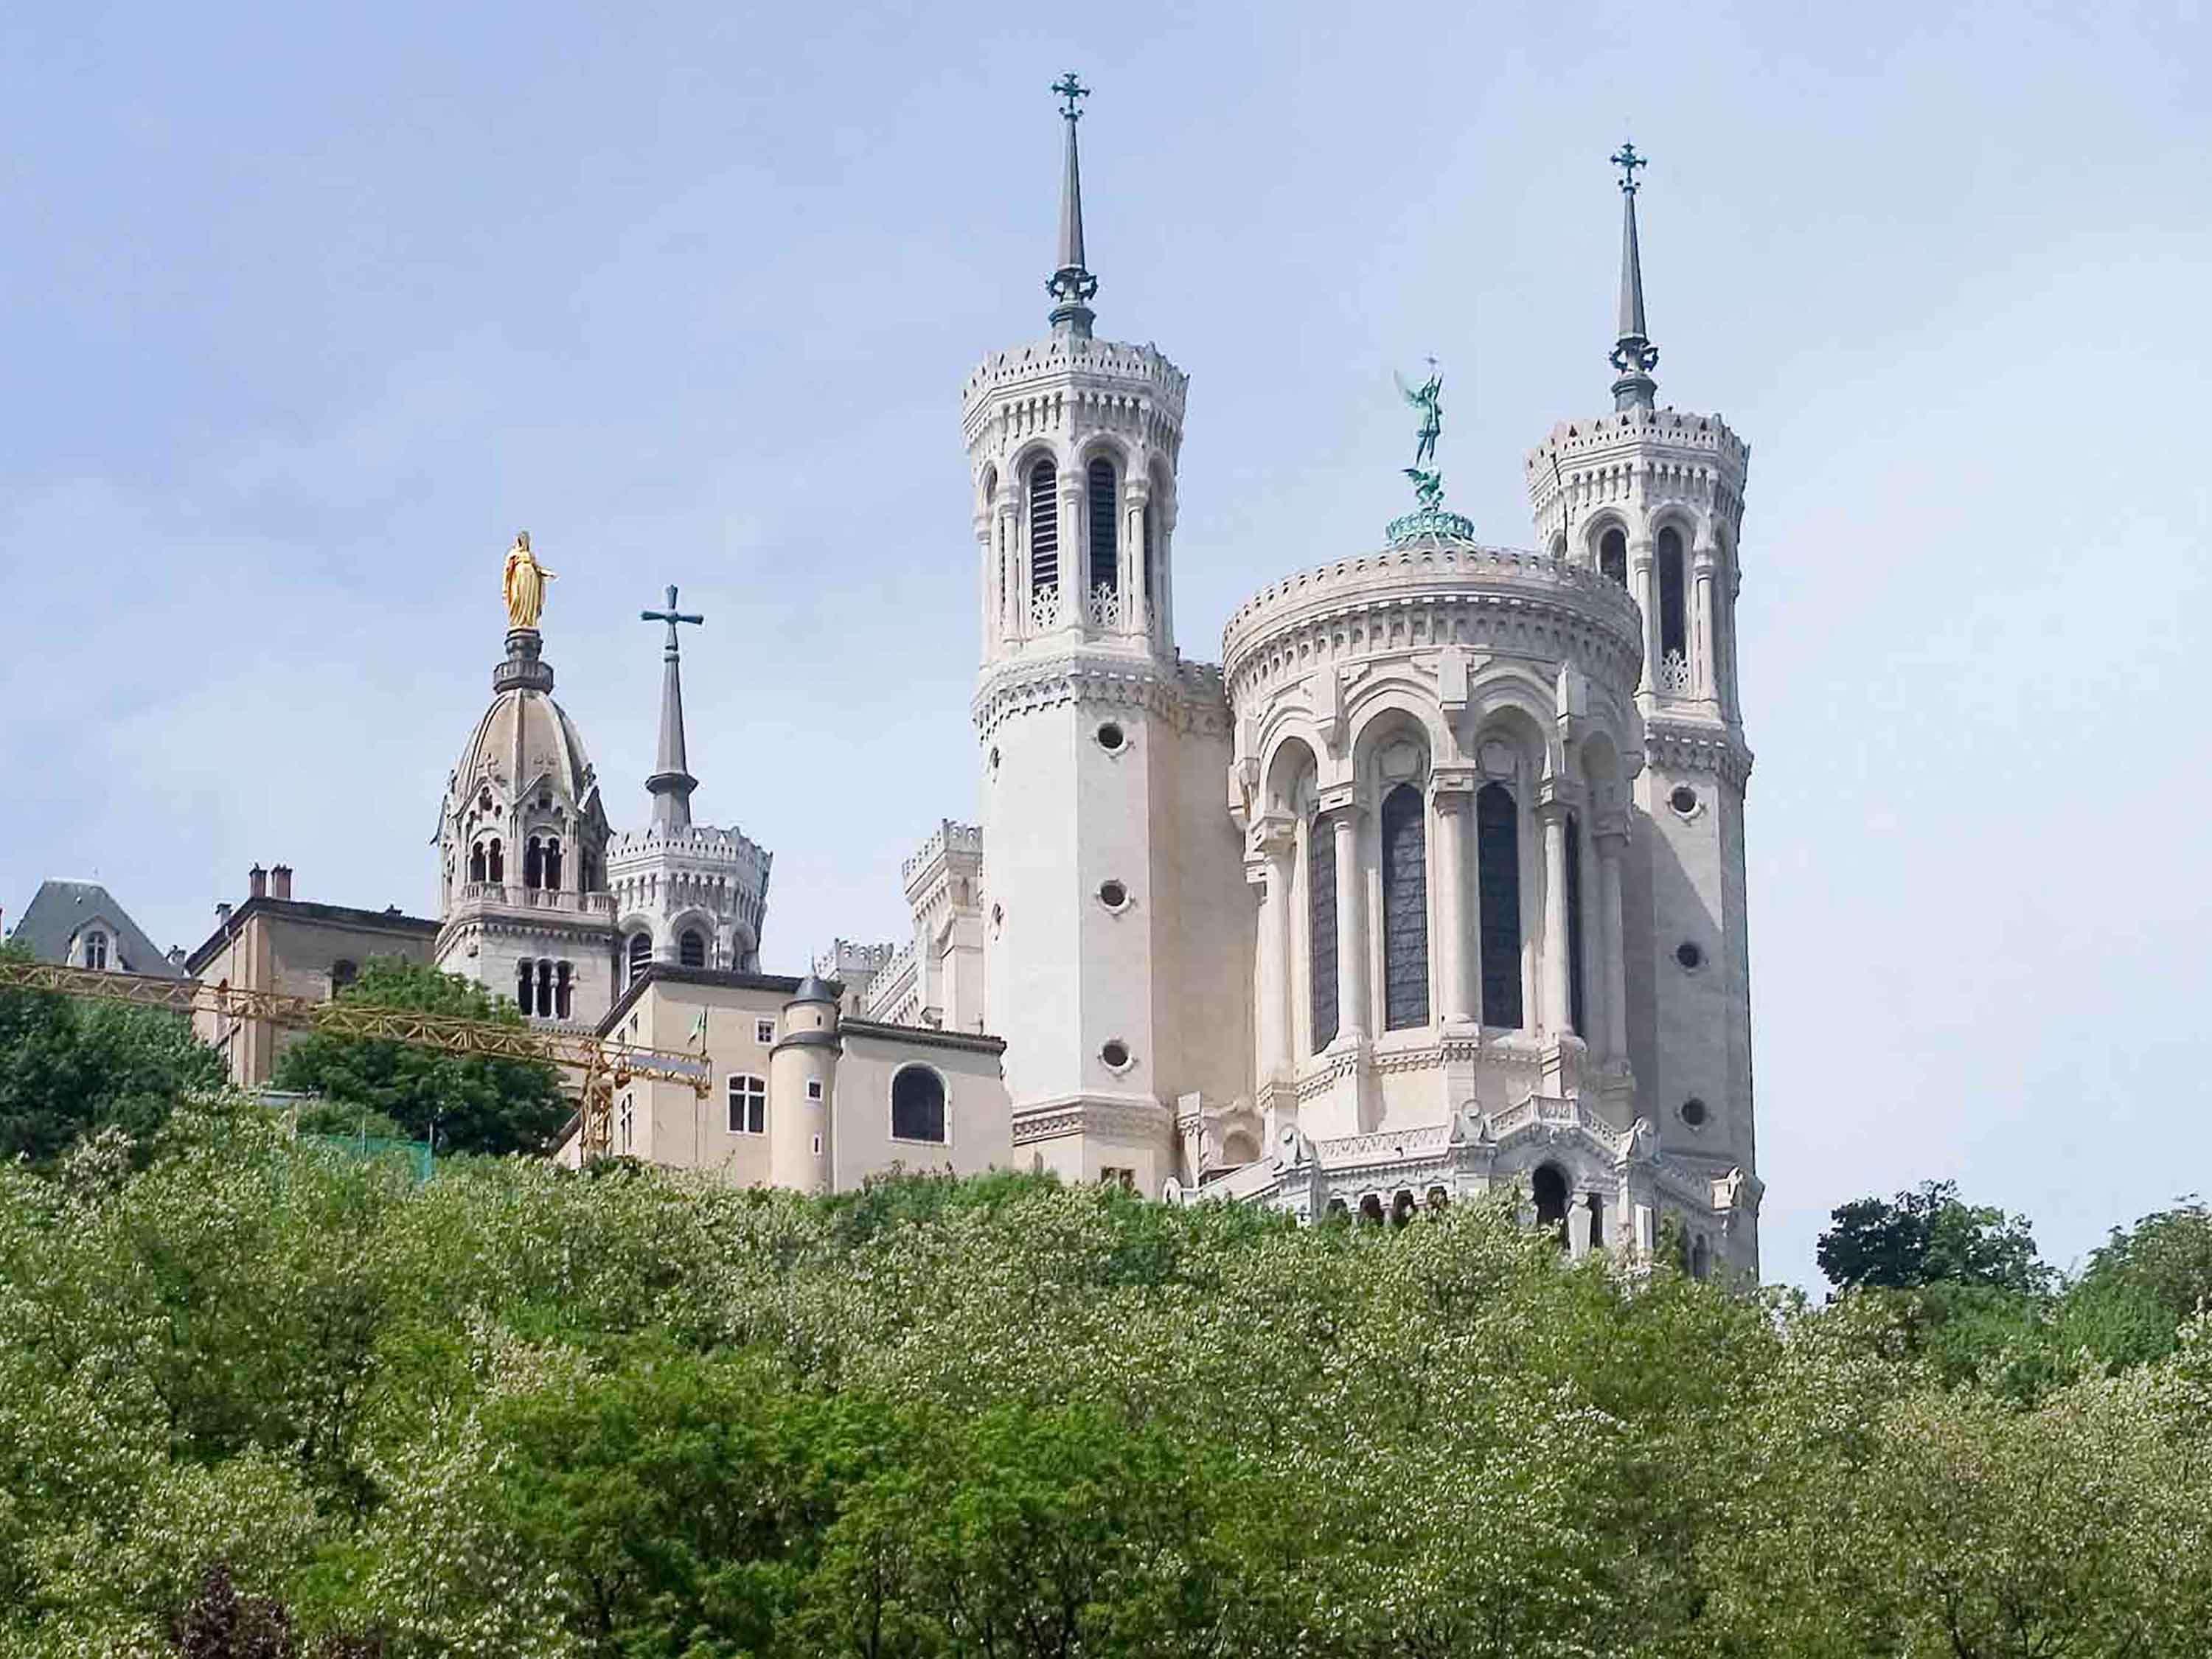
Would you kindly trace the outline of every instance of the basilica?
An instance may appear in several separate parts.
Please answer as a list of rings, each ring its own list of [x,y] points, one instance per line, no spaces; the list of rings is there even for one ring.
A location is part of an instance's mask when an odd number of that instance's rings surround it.
[[[1423,468],[1436,434],[1437,383],[1409,394],[1425,413],[1414,507],[1366,548],[1311,549],[1312,564],[1268,580],[1230,616],[1216,664],[1183,657],[1174,621],[1178,472],[1189,378],[1158,349],[1100,337],[1085,251],[1077,134],[1085,90],[1069,76],[1060,94],[1065,177],[1046,334],[983,357],[963,387],[981,661],[973,699],[980,821],[949,817],[903,866],[910,939],[835,943],[793,979],[761,969],[771,855],[737,830],[694,823],[681,695],[678,592],[666,599],[660,738],[644,828],[618,832],[543,648],[544,577],[523,537],[509,557],[504,651],[436,823],[440,910],[426,956],[514,1000],[531,1018],[708,1054],[716,1092],[643,1082],[623,1091],[605,1150],[783,1186],[844,1188],[888,1165],[1038,1168],[1176,1200],[1222,1199],[1383,1221],[1509,1185],[1574,1249],[1653,1249],[1667,1228],[1697,1273],[1759,1269],[1742,804],[1750,765],[1735,690],[1735,605],[1747,447],[1719,419],[1658,404],[1637,239],[1638,155],[1620,152],[1622,255],[1610,407],[1557,423],[1526,458],[1534,549],[1485,544]]]

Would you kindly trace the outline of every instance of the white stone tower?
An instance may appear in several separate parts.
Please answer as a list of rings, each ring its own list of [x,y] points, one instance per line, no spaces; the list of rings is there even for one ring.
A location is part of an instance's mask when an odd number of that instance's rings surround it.
[[[623,985],[653,962],[701,969],[757,972],[771,855],[738,830],[693,823],[690,798],[698,781],[689,772],[680,672],[679,623],[703,625],[703,616],[678,611],[678,588],[670,586],[665,610],[641,611],[641,620],[665,623],[662,697],[655,770],[646,781],[654,805],[647,827],[615,836],[607,853],[608,883],[619,906],[621,943],[620,981]]]
[[[1528,459],[1528,483],[1541,544],[1628,586],[1642,613],[1645,651],[1638,699],[1645,730],[1645,764],[1632,782],[1631,852],[1622,868],[1628,1036],[1639,1114],[1656,1127],[1661,1151],[1671,1162],[1721,1177],[1754,1171],[1743,795],[1753,758],[1744,741],[1735,680],[1735,605],[1747,447],[1717,417],[1655,406],[1656,351],[1648,337],[1638,237],[1636,171],[1645,162],[1626,144],[1613,159],[1622,170],[1623,237],[1613,413],[1558,426]],[[1729,1235],[1705,1241],[1716,1259],[1756,1272],[1755,1178],[1746,1206],[1728,1218]]]
[[[1086,268],[1077,141],[1083,88],[1072,75],[1055,85],[1065,124],[1065,169],[1049,337],[988,357],[964,386],[963,428],[971,464],[981,573],[983,667],[973,710],[982,751],[983,934],[987,1029],[1005,1037],[1016,1154],[1079,1180],[1117,1176],[1156,1194],[1177,1170],[1176,1119],[1223,1106],[1249,1088],[1252,905],[1244,888],[1240,840],[1224,810],[1230,726],[1218,672],[1182,662],[1173,641],[1172,589],[1176,470],[1188,378],[1155,349],[1097,340],[1091,332],[1097,280]]]
[[[574,724],[553,698],[554,671],[543,659],[540,630],[529,626],[507,631],[505,659],[493,672],[494,696],[452,773],[440,817],[441,927],[435,947],[435,965],[514,1000],[533,1020],[590,1026],[612,1006],[615,902],[606,890],[607,825],[594,773]]]

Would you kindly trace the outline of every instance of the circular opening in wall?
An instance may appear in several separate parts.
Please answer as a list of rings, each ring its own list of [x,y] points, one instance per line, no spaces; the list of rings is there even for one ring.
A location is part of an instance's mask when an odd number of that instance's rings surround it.
[[[1674,953],[1675,960],[1684,970],[1693,971],[1700,968],[1705,963],[1705,954],[1701,947],[1692,941],[1685,941],[1677,946]]]
[[[1109,879],[1101,884],[1097,892],[1098,899],[1108,909],[1117,912],[1126,908],[1129,902],[1129,895],[1126,885],[1119,880]]]
[[[1127,1045],[1117,1038],[1105,1042],[1100,1051],[1100,1059],[1109,1069],[1117,1072],[1124,1070],[1131,1064],[1132,1057]]]
[[[1101,724],[1097,731],[1096,738],[1100,746],[1109,753],[1119,753],[1127,744],[1127,739],[1123,729],[1119,724],[1110,721]]]
[[[1692,1097],[1684,1102],[1680,1109],[1680,1115],[1685,1123],[1693,1128],[1701,1127],[1707,1121],[1709,1114],[1707,1106],[1700,1098]]]
[[[1695,790],[1688,785],[1677,785],[1669,795],[1670,806],[1679,814],[1687,816],[1695,811],[1698,805],[1698,798]]]

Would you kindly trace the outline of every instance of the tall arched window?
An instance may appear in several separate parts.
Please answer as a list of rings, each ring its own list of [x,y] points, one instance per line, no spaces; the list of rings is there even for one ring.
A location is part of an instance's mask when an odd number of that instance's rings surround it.
[[[1521,912],[1517,805],[1510,789],[1494,781],[1478,792],[1476,807],[1482,1019],[1488,1025],[1516,1029],[1522,1025]]]
[[[1607,530],[1601,540],[1600,562],[1601,574],[1624,586],[1627,584],[1626,548],[1625,532],[1618,527]]]
[[[1319,1054],[1338,1033],[1338,938],[1334,841],[1332,825],[1316,817],[1309,826],[1309,852],[1306,872],[1308,893],[1311,1048]]]
[[[706,963],[706,947],[704,936],[698,929],[684,929],[679,939],[679,963],[682,967],[695,969],[705,968]]]
[[[495,837],[490,840],[488,854],[488,880],[493,884],[501,884],[504,880],[503,851],[501,841]]]
[[[526,957],[517,963],[516,1005],[526,1017],[535,1012],[535,963]]]
[[[526,889],[535,890],[543,885],[543,853],[538,837],[531,836],[526,843],[523,879]]]
[[[557,891],[562,886],[562,849],[558,838],[548,840],[544,851],[542,872],[544,887]]]
[[[331,994],[334,998],[355,983],[358,977],[358,966],[350,960],[340,959],[333,963],[331,971]]]
[[[552,1018],[555,1011],[554,984],[554,964],[549,960],[542,960],[538,963],[537,1012],[540,1017]]]
[[[485,847],[479,840],[471,846],[469,862],[469,881],[480,884],[488,879]]]
[[[928,1066],[912,1065],[902,1067],[894,1077],[890,1091],[891,1137],[895,1139],[942,1143],[945,1140],[945,1098],[942,1079]]]
[[[1030,589],[1032,595],[1056,588],[1059,581],[1059,531],[1056,489],[1056,467],[1050,459],[1040,459],[1030,468],[1028,476],[1030,552]]]
[[[627,947],[629,982],[634,984],[643,975],[650,964],[652,957],[652,942],[649,933],[641,931],[629,936]]]
[[[1090,586],[1094,590],[1101,586],[1119,589],[1118,530],[1118,493],[1115,470],[1111,461],[1101,457],[1090,463],[1087,476],[1090,541]]]
[[[1570,994],[1570,1024],[1576,1034],[1587,1036],[1584,975],[1584,945],[1585,931],[1579,819],[1575,813],[1568,813],[1565,830],[1566,868],[1566,915]]]
[[[1385,798],[1380,816],[1382,896],[1383,917],[1385,1029],[1425,1025],[1429,1018],[1427,915],[1425,805],[1419,791],[1409,784],[1398,784]]]
[[[1656,543],[1660,627],[1660,648],[1662,658],[1671,655],[1686,658],[1686,643],[1683,549],[1680,532],[1671,526],[1660,531]]]

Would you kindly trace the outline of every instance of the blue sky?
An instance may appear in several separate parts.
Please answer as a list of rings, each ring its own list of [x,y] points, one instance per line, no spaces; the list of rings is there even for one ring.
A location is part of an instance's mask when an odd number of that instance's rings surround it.
[[[672,580],[710,620],[686,645],[698,808],[775,848],[768,964],[793,970],[830,938],[899,933],[898,860],[941,817],[973,815],[974,565],[957,393],[975,359],[1042,331],[1059,156],[1048,82],[1071,66],[1096,88],[1083,137],[1100,332],[1158,343],[1193,375],[1177,553],[1182,647],[1210,658],[1234,603],[1284,570],[1371,549],[1401,500],[1405,425],[1389,372],[1436,353],[1448,374],[1448,488],[1490,540],[1528,542],[1518,459],[1558,419],[1606,408],[1618,206],[1605,156],[1626,135],[1650,155],[1642,230],[1662,402],[1723,414],[1753,447],[1741,596],[1759,1125],[1770,1274],[1809,1280],[1813,1237],[1834,1203],[1937,1176],[2030,1216],[2053,1259],[2212,1177],[2203,662],[2212,642],[2202,404],[2212,369],[2212,32],[2193,6],[974,8],[425,6],[17,6],[0,32],[0,899],[13,921],[42,877],[98,875],[160,941],[197,944],[252,860],[292,862],[304,897],[425,909],[437,799],[499,654],[498,561],[519,526],[556,571],[546,644],[619,823],[644,816],[659,635],[635,617]]]

